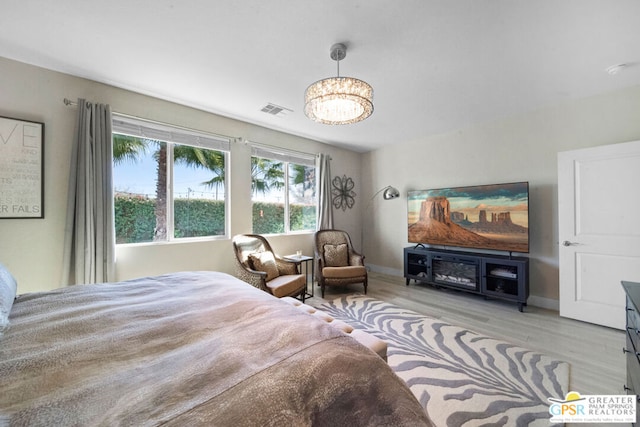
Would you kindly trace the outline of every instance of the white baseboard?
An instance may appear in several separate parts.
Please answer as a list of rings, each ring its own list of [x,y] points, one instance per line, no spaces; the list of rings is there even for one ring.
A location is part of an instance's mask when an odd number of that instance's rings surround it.
[[[530,295],[527,301],[527,305],[533,306],[556,311],[559,311],[559,301],[555,299],[546,298],[533,295]],[[372,264],[367,264],[367,270],[378,273],[385,274],[392,276],[403,277],[405,271],[401,270]]]

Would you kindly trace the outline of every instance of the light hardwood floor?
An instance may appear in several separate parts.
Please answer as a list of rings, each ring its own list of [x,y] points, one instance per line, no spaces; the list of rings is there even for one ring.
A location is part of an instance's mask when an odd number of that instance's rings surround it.
[[[537,351],[567,362],[571,365],[569,390],[585,395],[600,395],[625,394],[623,388],[626,377],[625,359],[622,349],[625,344],[625,335],[622,331],[560,317],[557,312],[532,306],[525,307],[523,314],[518,311],[517,304],[505,301],[488,300],[481,296],[453,290],[437,289],[429,285],[417,284],[413,281],[406,287],[404,278],[370,272],[368,293],[367,295],[448,323],[469,329],[481,334]],[[328,301],[364,290],[361,285],[351,285],[345,288],[327,288],[324,300]],[[320,296],[320,289],[316,286],[312,302],[317,303],[324,301]]]

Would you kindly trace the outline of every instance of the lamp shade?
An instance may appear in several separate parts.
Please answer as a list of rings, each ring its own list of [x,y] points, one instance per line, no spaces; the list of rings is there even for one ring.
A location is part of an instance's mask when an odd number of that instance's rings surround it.
[[[317,122],[333,125],[354,123],[364,120],[373,113],[373,88],[364,81],[350,77],[340,77],[339,62],[346,57],[347,46],[342,43],[335,43],[330,50],[330,57],[337,62],[337,76],[320,80],[308,86],[305,92],[305,98],[304,111],[308,118]]]
[[[392,199],[398,198],[400,195],[399,191],[395,188],[395,187],[389,186],[384,189],[383,194],[383,199],[387,200]]]
[[[326,124],[350,124],[364,120],[373,113],[373,89],[369,84],[359,79],[348,77],[334,77],[318,81],[308,86],[305,92],[305,114],[312,120]]]

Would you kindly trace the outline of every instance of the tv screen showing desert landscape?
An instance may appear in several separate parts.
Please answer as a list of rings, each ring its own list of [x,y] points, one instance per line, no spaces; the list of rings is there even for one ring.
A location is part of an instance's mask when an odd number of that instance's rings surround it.
[[[412,190],[408,192],[408,241],[411,243],[494,250],[501,251],[529,253],[529,226],[528,222],[529,194],[528,182],[511,183],[422,190]]]

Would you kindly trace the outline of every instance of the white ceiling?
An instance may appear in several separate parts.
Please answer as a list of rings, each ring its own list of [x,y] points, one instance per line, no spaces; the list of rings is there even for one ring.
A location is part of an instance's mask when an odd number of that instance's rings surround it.
[[[363,152],[400,141],[409,141],[571,100],[640,84],[640,44],[640,1],[634,0],[288,0],[56,0],[2,0],[0,11],[0,56],[128,89],[271,128]],[[374,114],[366,121],[352,125],[330,126],[311,122],[303,113],[303,92],[311,82],[336,75],[336,64],[329,56],[330,46],[339,41],[348,45],[347,57],[340,64],[340,74],[365,80],[374,87]],[[294,110],[284,117],[275,117],[259,111],[269,102]],[[619,63],[633,64],[613,77],[605,69]]]

